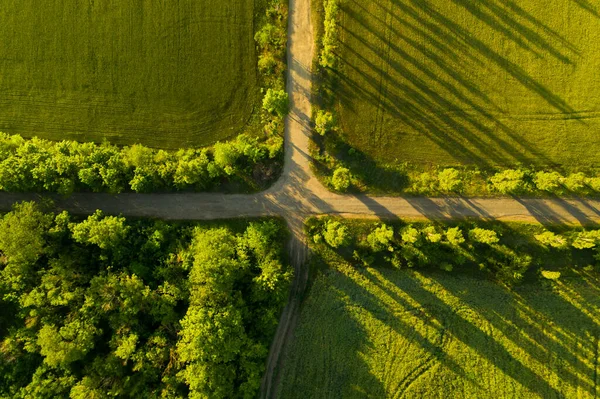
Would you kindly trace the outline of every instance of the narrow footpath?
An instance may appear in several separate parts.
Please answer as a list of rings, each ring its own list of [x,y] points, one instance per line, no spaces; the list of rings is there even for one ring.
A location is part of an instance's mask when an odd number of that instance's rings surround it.
[[[260,397],[269,398],[274,397],[277,383],[276,373],[283,349],[292,332],[308,277],[306,262],[308,251],[303,230],[303,221],[309,216],[326,214],[357,218],[423,218],[437,220],[471,218],[552,223],[587,224],[600,222],[600,200],[574,198],[565,199],[473,198],[456,197],[448,198],[418,198],[378,197],[366,195],[340,195],[332,193],[322,186],[312,173],[310,165],[309,146],[311,111],[311,69],[314,41],[310,15],[310,0],[290,0],[290,16],[288,38],[288,90],[290,98],[291,111],[286,121],[285,162],[281,178],[268,191],[250,195],[230,195],[211,193],[157,194],[123,194],[117,195],[85,193],[75,194],[67,198],[54,197],[57,208],[80,214],[90,214],[99,208],[108,214],[119,214],[132,217],[148,217],[175,220],[208,220],[243,217],[278,216],[286,220],[292,236],[289,245],[290,259],[295,269],[295,276],[289,302],[282,314],[278,330],[270,351]],[[0,210],[9,210],[16,201],[40,199],[40,195],[0,193]]]

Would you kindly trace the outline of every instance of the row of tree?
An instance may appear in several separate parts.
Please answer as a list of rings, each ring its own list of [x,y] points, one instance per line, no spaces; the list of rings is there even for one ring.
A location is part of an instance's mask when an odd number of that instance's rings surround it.
[[[177,151],[156,150],[140,145],[135,145],[121,148],[110,144],[79,143],[74,141],[53,142],[36,138],[24,139],[19,136],[0,133],[0,190],[15,192],[25,191],[69,193],[76,191],[108,192],[115,193],[126,191],[140,192],[186,190],[208,190],[228,180],[241,180],[251,178],[257,167],[281,156],[282,138],[274,136],[265,141],[244,134],[232,141],[216,143],[213,147],[200,149],[184,149]]]
[[[84,220],[79,220],[65,212],[58,214],[44,212],[36,203],[22,203],[0,219],[0,398],[53,398],[66,397],[86,399],[113,397],[149,398],[218,398],[255,397],[258,391],[270,342],[277,326],[278,314],[286,300],[291,273],[282,263],[281,225],[273,221],[249,223],[244,230],[221,227],[210,228],[157,221],[132,221],[98,212]]]
[[[438,267],[449,272],[458,267],[470,270],[486,270],[503,283],[512,284],[520,282],[531,267],[544,263],[538,255],[550,251],[595,251],[595,258],[600,262],[600,230],[571,231],[561,234],[546,230],[532,236],[508,239],[503,243],[501,234],[493,229],[485,228],[472,224],[461,226],[450,226],[428,223],[404,225],[396,229],[390,225],[372,222],[358,232],[351,230],[352,223],[330,218],[309,220],[308,229],[315,243],[323,243],[334,249],[351,256],[362,264],[369,265],[382,262],[397,267]]]

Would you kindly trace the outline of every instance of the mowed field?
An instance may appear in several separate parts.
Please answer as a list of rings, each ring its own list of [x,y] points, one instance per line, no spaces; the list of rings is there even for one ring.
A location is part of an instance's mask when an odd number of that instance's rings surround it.
[[[599,379],[597,367],[600,326],[600,293],[598,276],[584,273],[572,279],[565,279],[552,288],[539,285],[518,287],[512,293],[492,282],[454,274],[434,273],[421,274],[414,271],[355,267],[339,259],[332,259],[326,268],[318,273],[303,306],[291,345],[283,361],[278,398],[479,398],[596,398]]]
[[[416,164],[497,166],[522,165],[580,167],[600,165],[600,48],[600,4],[589,0],[476,0],[345,0],[341,4],[340,35],[340,74],[335,92],[341,125],[348,143],[377,163],[411,162]]]
[[[115,144],[141,143],[149,146],[171,148],[205,145],[240,133],[248,124],[258,103],[258,95],[254,33],[254,17],[264,10],[263,1],[217,0],[146,1],[74,0],[5,0],[0,10],[0,132],[58,140],[99,141],[106,139]]]

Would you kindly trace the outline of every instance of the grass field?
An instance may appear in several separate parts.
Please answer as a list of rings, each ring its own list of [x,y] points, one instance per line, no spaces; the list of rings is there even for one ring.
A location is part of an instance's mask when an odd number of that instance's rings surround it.
[[[31,0],[8,0],[3,3],[0,12],[0,40],[3,44],[0,53],[0,131],[29,137],[34,136],[51,139],[72,139],[80,141],[101,141],[105,138],[116,144],[140,143],[155,147],[170,148],[205,145],[241,133],[253,119],[253,110],[258,107],[257,59],[253,37],[255,17],[264,11],[264,1],[214,0],[169,2],[48,0],[41,3]]]
[[[341,3],[339,58],[340,64],[335,94],[345,141],[371,161],[380,165],[406,162],[422,165],[476,165],[482,167],[508,166],[517,164],[574,168],[600,165],[600,85],[600,6],[589,0],[563,0],[550,2],[541,0],[485,0],[476,2],[465,0],[436,1],[426,0],[346,0]]]
[[[599,379],[597,367],[600,332],[600,281],[597,274],[582,271],[561,280],[552,287],[542,284],[520,286],[511,292],[490,281],[449,273],[420,273],[408,270],[354,267],[332,253],[324,254],[319,249],[318,254],[327,258],[327,265],[321,264],[302,310],[292,343],[283,361],[279,397],[284,398],[567,398],[595,398]]]

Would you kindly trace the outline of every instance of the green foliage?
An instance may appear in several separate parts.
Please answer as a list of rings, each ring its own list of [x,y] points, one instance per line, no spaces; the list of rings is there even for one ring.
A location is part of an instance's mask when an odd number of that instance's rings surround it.
[[[498,235],[495,231],[477,227],[470,230],[469,233],[469,238],[473,241],[477,243],[490,245],[498,243],[499,239]]]
[[[580,194],[585,191],[586,185],[586,177],[584,173],[580,172],[578,173],[573,173],[563,179],[563,183],[566,188],[571,192]]]
[[[392,227],[382,224],[373,230],[367,237],[367,241],[371,250],[374,252],[380,252],[386,250],[393,251],[391,244],[394,237],[394,231]]]
[[[459,192],[462,187],[462,181],[461,176],[459,171],[453,168],[448,168],[439,172],[438,174],[439,190],[444,193]]]
[[[339,11],[339,0],[325,0],[323,3],[325,12],[324,23],[324,34],[322,40],[322,46],[319,61],[320,65],[325,68],[335,68],[337,64],[337,57],[336,52],[338,45],[338,22],[337,22]]]
[[[552,248],[563,249],[568,247],[568,240],[564,237],[560,235],[550,231],[545,231],[541,233],[534,236],[536,240],[540,242],[542,245],[552,247]]]
[[[334,129],[336,125],[336,121],[332,113],[327,111],[319,110],[315,118],[315,131],[322,136],[326,135]]]
[[[0,368],[0,398],[55,398],[56,397],[89,398],[124,397],[141,398],[228,397],[255,397],[259,389],[270,342],[277,326],[279,313],[287,298],[291,270],[282,263],[282,226],[274,221],[254,222],[232,229],[105,216],[99,211],[84,220],[79,220],[64,212],[58,215],[43,213],[35,203],[22,203],[0,220]]]
[[[464,243],[465,243],[465,239],[461,229],[458,227],[451,227],[446,230],[445,235],[446,239],[448,243],[454,246],[459,246]]]
[[[289,111],[289,96],[284,90],[280,90],[268,89],[263,100],[263,109],[269,113],[276,115],[281,118],[285,117]]]
[[[536,173],[533,180],[535,184],[538,189],[543,191],[554,192],[561,187],[562,177],[558,172],[547,172],[541,171]]]
[[[339,167],[334,170],[333,175],[331,179],[331,183],[334,189],[338,191],[344,192],[350,187],[351,183],[351,178],[350,169],[343,167]]]
[[[600,230],[591,230],[587,231],[583,231],[576,234],[572,242],[572,246],[577,249],[588,249],[595,248],[600,242]]]
[[[350,237],[349,233],[348,228],[338,221],[334,220],[329,220],[325,223],[322,235],[326,243],[332,247],[335,248],[348,245],[350,242]]]
[[[492,186],[494,190],[503,194],[518,194],[522,192],[525,188],[525,181],[524,183],[525,172],[521,170],[508,169],[497,173],[491,177],[490,181]]]
[[[139,145],[121,148],[107,144],[97,145],[91,143],[61,142],[57,143],[38,139],[24,140],[19,137],[0,134],[0,147],[4,147],[4,159],[0,163],[0,189],[6,191],[47,191],[68,194],[74,191],[86,191],[119,193],[129,189],[135,192],[186,190],[204,190],[217,186],[226,178],[232,179],[237,176],[246,180],[252,180],[255,165],[280,157],[283,141],[275,136],[264,141],[244,134],[229,142],[215,144],[213,148],[197,149],[184,149],[174,152],[152,149]]]

